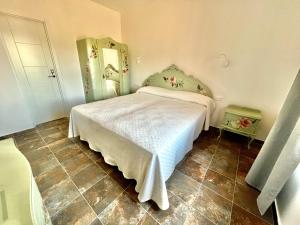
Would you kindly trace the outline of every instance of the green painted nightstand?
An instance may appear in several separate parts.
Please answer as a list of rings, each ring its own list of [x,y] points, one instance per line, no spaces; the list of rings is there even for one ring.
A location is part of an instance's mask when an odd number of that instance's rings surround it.
[[[249,137],[250,139],[248,143],[248,150],[250,147],[250,145],[255,138],[257,132],[258,126],[262,118],[261,111],[254,109],[239,106],[235,105],[230,105],[226,107],[223,121],[219,129],[220,129],[220,134],[217,139],[221,139],[222,131],[225,130],[232,132]]]

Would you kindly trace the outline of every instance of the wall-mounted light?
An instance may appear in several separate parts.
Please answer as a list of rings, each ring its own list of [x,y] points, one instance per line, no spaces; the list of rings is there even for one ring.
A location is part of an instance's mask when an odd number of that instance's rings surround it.
[[[220,54],[216,57],[221,67],[225,68],[229,67],[230,63],[230,61],[227,56],[227,55],[223,53],[221,54]]]

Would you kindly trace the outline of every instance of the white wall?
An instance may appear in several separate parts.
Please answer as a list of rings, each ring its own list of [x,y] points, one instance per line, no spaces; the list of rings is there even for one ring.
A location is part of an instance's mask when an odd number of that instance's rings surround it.
[[[89,0],[40,0],[0,0],[0,11],[6,13],[44,21],[45,21],[53,51],[54,51],[55,62],[58,69],[58,75],[62,85],[63,93],[67,106],[67,111],[73,106],[84,102],[84,95],[79,62],[76,45],[76,40],[85,37],[111,37],[117,41],[121,41],[121,22],[119,13]],[[23,118],[21,114],[25,106],[21,104],[21,97],[18,89],[16,80],[3,69],[1,64],[0,75],[1,80],[0,85],[1,93],[0,98],[2,99],[5,94],[1,92],[7,86],[4,82],[4,76],[9,77],[10,87],[10,91],[15,94],[5,101],[1,101],[0,122],[0,136],[5,134],[18,131],[22,129],[29,128],[28,124],[33,124],[28,118]],[[12,102],[19,100],[18,105],[18,109],[13,110]],[[19,122],[17,127],[14,122],[16,117],[22,118]],[[4,56],[1,51],[1,63]],[[5,125],[2,121],[6,121]]]
[[[215,96],[223,96],[224,100],[218,103],[218,108],[214,116],[214,123],[216,127],[222,116],[222,109],[228,104],[235,104],[262,109],[264,119],[257,138],[264,139],[268,133],[293,81],[300,66],[300,32],[299,28],[300,20],[299,12],[300,8],[300,1],[286,0],[249,0],[245,1],[235,0],[152,0],[128,1],[121,7],[122,34],[123,42],[128,43],[131,63],[132,85],[134,89],[142,83],[147,76],[155,72],[160,71],[172,63],[177,65],[189,74],[193,74],[211,88]],[[229,67],[224,68],[219,58],[219,54],[226,54],[230,62]],[[136,57],[141,57],[141,64],[136,64]],[[98,1],[109,5],[109,1],[99,0]]]

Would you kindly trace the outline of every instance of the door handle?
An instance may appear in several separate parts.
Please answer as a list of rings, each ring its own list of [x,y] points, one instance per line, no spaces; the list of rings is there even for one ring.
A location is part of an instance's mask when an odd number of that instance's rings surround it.
[[[51,77],[55,78],[56,77],[55,74],[55,70],[54,69],[50,69],[50,73],[52,74],[47,77]]]

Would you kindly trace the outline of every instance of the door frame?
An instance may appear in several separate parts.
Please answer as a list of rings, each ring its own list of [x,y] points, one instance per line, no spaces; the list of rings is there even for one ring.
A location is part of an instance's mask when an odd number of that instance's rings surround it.
[[[18,18],[21,19],[28,20],[33,22],[37,22],[42,24],[44,29],[49,49],[52,62],[53,62],[53,68],[55,71],[60,97],[61,97],[64,114],[67,116],[68,109],[68,103],[64,94],[63,87],[63,81],[59,67],[53,50],[48,31],[47,26],[45,21],[40,20],[32,18],[21,16],[0,11],[0,15]],[[0,41],[2,41],[4,47],[12,68],[13,73],[15,76],[21,92],[26,102],[31,106],[35,106],[33,95],[32,97],[30,85],[27,80],[26,74],[23,67],[22,63],[15,63],[11,56],[10,52],[8,48],[8,44],[4,37],[0,33]],[[32,127],[38,125],[35,114],[32,109],[27,109],[30,115]],[[17,48],[14,42],[15,49]],[[21,61],[20,57],[18,61]],[[18,56],[19,58],[19,53]]]

